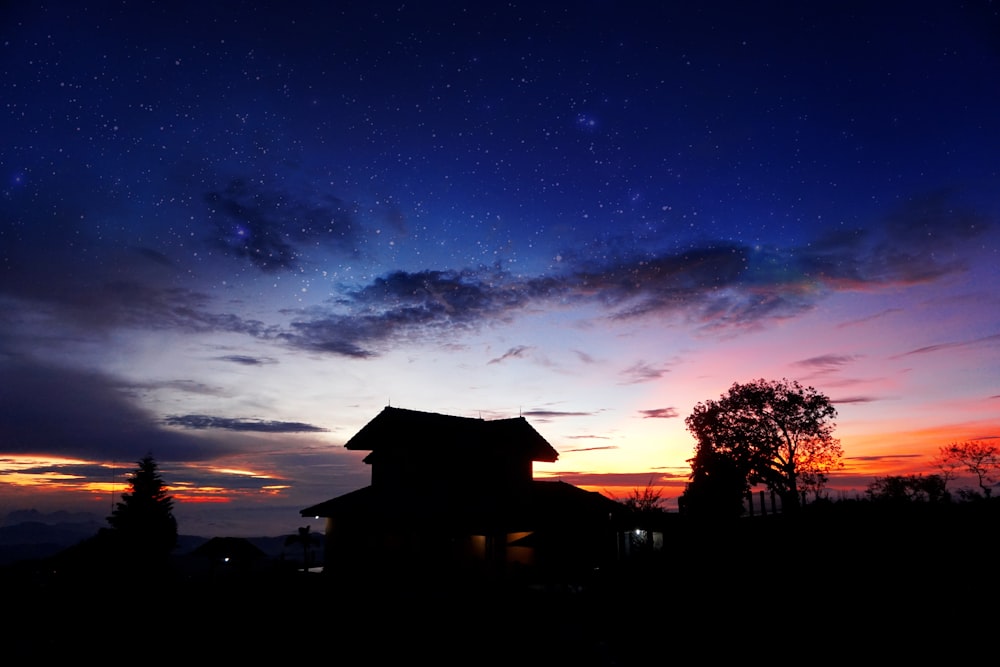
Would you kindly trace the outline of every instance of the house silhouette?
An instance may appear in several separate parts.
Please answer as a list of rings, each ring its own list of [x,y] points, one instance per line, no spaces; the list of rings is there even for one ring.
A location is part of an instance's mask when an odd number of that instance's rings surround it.
[[[371,485],[301,510],[301,516],[326,518],[325,572],[381,580],[399,577],[496,580],[579,578],[620,559],[623,538],[630,529],[629,512],[621,503],[561,481],[542,481],[533,479],[533,462],[555,462],[559,454],[523,417],[487,420],[386,407],[345,444],[346,449],[371,452],[363,459],[371,468]]]

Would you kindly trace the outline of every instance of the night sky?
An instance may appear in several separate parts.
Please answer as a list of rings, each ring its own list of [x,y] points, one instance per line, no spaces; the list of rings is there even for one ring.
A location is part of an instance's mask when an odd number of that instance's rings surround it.
[[[846,466],[831,489],[863,489],[874,475],[926,472],[936,448],[954,441],[1000,437],[1000,6],[992,2],[314,2],[171,2],[11,2],[0,7],[0,516],[22,509],[89,511],[104,519],[128,469],[151,452],[175,495],[180,532],[204,535],[281,535],[305,523],[298,510],[368,484],[370,470],[341,445],[386,406],[485,418],[524,416],[561,454],[556,464],[535,464],[536,478],[553,476],[613,495],[654,482],[674,502],[686,479],[695,442],[683,422],[694,406],[752,378],[796,379],[835,401]]]

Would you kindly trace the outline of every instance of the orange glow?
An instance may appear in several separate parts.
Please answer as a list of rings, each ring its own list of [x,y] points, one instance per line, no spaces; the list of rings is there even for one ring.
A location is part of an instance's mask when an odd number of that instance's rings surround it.
[[[229,496],[213,495],[202,495],[194,494],[192,495],[174,496],[179,502],[197,504],[227,504],[233,501]]]
[[[60,482],[84,479],[81,476],[55,472],[29,473],[13,472],[0,473],[0,483],[9,484],[15,486],[47,486],[51,488],[80,488],[79,484],[61,484]]]
[[[208,468],[214,473],[248,477],[255,478],[270,478],[274,475],[260,473],[252,471],[226,468]]]
[[[39,467],[55,467],[63,465],[81,465],[89,463],[83,460],[49,456],[35,456],[10,454],[0,457],[0,465],[6,470],[20,470]]]

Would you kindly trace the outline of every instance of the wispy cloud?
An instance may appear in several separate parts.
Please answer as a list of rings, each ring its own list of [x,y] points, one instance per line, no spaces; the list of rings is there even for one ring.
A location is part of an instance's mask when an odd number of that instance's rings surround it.
[[[834,371],[856,360],[856,355],[844,355],[828,354],[813,357],[793,362],[792,366],[811,368],[823,373]]]
[[[254,357],[246,355],[226,355],[215,358],[219,360],[247,366],[259,366],[274,363],[274,359],[259,357]]]
[[[527,346],[517,346],[510,349],[502,355],[487,362],[487,365],[497,364],[512,358],[523,358],[525,355],[531,348]]]
[[[644,418],[675,418],[679,417],[679,411],[673,407],[668,407],[664,408],[660,408],[643,410],[638,411],[643,415]]]
[[[208,429],[219,429],[235,431],[246,431],[272,433],[325,432],[325,428],[303,423],[241,418],[228,418],[193,414],[168,416],[162,421],[167,425],[199,430]]]
[[[891,454],[889,455],[879,455],[857,456],[844,456],[845,460],[849,460],[869,462],[882,461],[890,461],[900,459],[925,458],[925,455],[921,454]]]
[[[898,359],[910,356],[927,354],[950,349],[990,344],[1000,342],[1000,333],[964,341],[955,341],[921,347],[890,357],[893,359]]]
[[[874,402],[880,400],[879,398],[867,396],[847,396],[834,399],[830,401],[835,404],[861,404]]]
[[[845,322],[836,325],[836,329],[857,326],[876,320],[888,317],[895,314],[903,312],[902,309],[896,308],[889,308],[866,317]]]
[[[621,372],[623,379],[622,384],[634,384],[651,381],[658,379],[668,372],[666,369],[660,368],[647,363],[643,361],[639,361]]]
[[[545,410],[539,409],[521,412],[522,416],[529,417],[534,417],[543,419],[552,418],[570,417],[589,416],[593,416],[594,413],[590,412],[563,411]]]

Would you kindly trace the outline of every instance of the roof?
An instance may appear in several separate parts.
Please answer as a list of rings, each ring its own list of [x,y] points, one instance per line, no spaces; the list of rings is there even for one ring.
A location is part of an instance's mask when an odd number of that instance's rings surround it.
[[[453,416],[391,407],[387,406],[346,443],[345,447],[350,450],[372,451],[408,447],[417,435],[422,445],[432,439],[435,449],[459,453],[474,447],[481,450],[499,448],[512,453],[516,452],[530,457],[532,461],[553,462],[557,460],[558,452],[522,417],[494,420]],[[370,462],[371,454],[365,461]]]
[[[192,551],[192,555],[214,559],[225,558],[231,558],[241,560],[255,560],[265,558],[266,554],[258,547],[245,538],[227,537],[214,537]]]
[[[426,498],[409,498],[410,503],[394,494],[380,493],[375,487],[369,486],[334,498],[300,511],[302,517],[353,517],[357,519],[400,520],[417,519],[424,521],[430,518],[456,526],[474,527],[486,522],[499,521],[504,524],[536,529],[542,526],[572,524],[578,521],[589,522],[597,518],[615,521],[628,513],[620,503],[598,493],[585,490],[562,481],[543,481],[533,480],[527,496],[493,503],[490,498],[481,498],[433,496]]]

